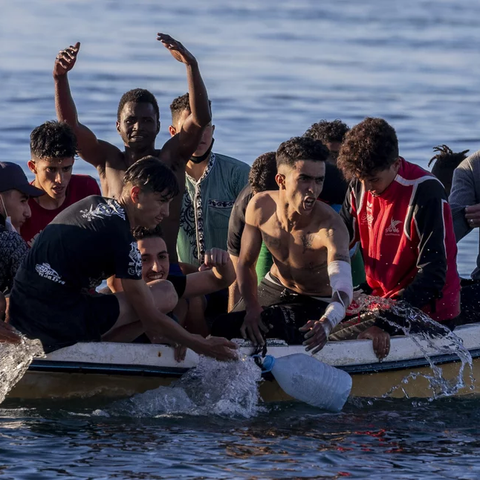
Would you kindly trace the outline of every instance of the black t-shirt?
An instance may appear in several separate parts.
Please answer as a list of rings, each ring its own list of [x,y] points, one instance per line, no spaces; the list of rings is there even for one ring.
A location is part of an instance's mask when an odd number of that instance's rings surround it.
[[[36,296],[40,294],[46,296],[80,292],[94,288],[111,275],[121,278],[138,280],[142,278],[142,264],[136,241],[132,235],[129,222],[124,209],[116,200],[95,196],[89,196],[65,209],[42,231],[29,253],[15,280],[22,283],[22,288],[31,291]]]
[[[186,287],[187,277],[184,275],[168,275],[167,280],[171,282],[176,292],[179,299],[183,297]]]
[[[343,204],[348,188],[348,183],[345,179],[341,171],[334,165],[327,162],[326,165],[325,181],[319,199],[330,205],[338,204],[339,205]]]
[[[241,239],[245,224],[245,215],[246,209],[250,200],[253,196],[253,193],[249,184],[248,184],[240,192],[235,202],[230,215],[227,242],[228,254],[238,257],[240,253]]]

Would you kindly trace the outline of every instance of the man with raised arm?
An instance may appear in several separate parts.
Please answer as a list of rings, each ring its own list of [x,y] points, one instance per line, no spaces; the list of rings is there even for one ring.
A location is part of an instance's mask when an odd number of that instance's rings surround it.
[[[142,279],[142,259],[131,230],[138,226],[153,228],[169,213],[169,203],[178,192],[178,185],[171,170],[153,157],[146,157],[133,164],[124,174],[123,187],[118,200],[94,196],[88,197],[65,209],[41,233],[17,273],[10,298],[10,323],[30,338],[39,338],[47,352],[79,342],[100,341],[131,341],[145,332],[153,343],[166,339],[186,346],[199,353],[222,359],[234,358],[235,345],[224,339],[214,337],[207,339],[189,333],[166,315],[175,307],[178,297],[170,282],[160,280],[147,286]],[[112,295],[93,294],[89,293],[104,279],[114,275],[121,280],[123,292]]]
[[[307,137],[296,137],[282,143],[276,153],[277,167],[276,181],[280,190],[259,193],[252,198],[247,207],[237,272],[239,288],[243,299],[234,310],[247,310],[238,315],[234,312],[216,321],[212,332],[222,332],[231,338],[237,334],[234,327],[257,344],[264,343],[262,332],[271,337],[282,337],[293,343],[304,343],[307,350],[319,351],[326,343],[329,333],[345,317],[345,310],[352,298],[353,291],[348,248],[348,233],[339,215],[327,205],[317,200],[322,189],[325,176],[325,162],[330,154],[322,143]],[[255,265],[263,241],[272,255],[274,262],[269,273],[257,288]]]
[[[157,38],[171,53],[176,60],[186,65],[190,104],[190,113],[175,136],[168,140],[161,149],[155,149],[155,140],[160,128],[160,118],[158,105],[154,96],[146,90],[140,89],[131,90],[123,95],[118,106],[116,127],[124,144],[123,151],[110,143],[97,139],[93,132],[79,122],[75,105],[70,90],[67,74],[74,67],[80,47],[80,42],[60,52],[56,59],[53,72],[55,87],[55,103],[58,120],[67,122],[72,128],[77,137],[79,156],[94,166],[99,172],[103,193],[107,197],[118,198],[122,188],[122,179],[126,169],[139,159],[147,155],[153,155],[171,168],[175,174],[180,190],[179,194],[172,202],[170,218],[164,220],[163,225],[171,261],[177,262],[176,245],[185,180],[185,165],[195,151],[201,140],[204,128],[210,123],[211,119],[207,93],[195,57],[180,43],[168,35],[159,33]]]

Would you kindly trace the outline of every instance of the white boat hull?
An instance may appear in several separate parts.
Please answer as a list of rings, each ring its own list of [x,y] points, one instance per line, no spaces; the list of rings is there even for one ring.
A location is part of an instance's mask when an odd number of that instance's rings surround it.
[[[198,355],[188,349],[185,361],[179,363],[174,360],[172,347],[163,345],[103,343],[81,343],[53,352],[44,359],[35,360],[24,377],[9,394],[9,399],[80,398],[97,396],[108,397],[124,397],[169,384],[198,363]],[[379,362],[373,352],[371,340],[358,340],[339,342],[329,342],[315,357],[324,362],[342,369],[351,374],[353,379],[352,396],[359,397],[433,397],[434,392],[425,376],[432,376],[433,372],[424,355],[433,358],[434,363],[442,368],[442,375],[445,380],[454,381],[458,376],[461,363],[444,338],[433,341],[435,349],[424,340],[401,337],[392,338],[390,353],[383,362]],[[455,332],[473,357],[473,372],[467,367],[464,372],[464,387],[455,394],[460,395],[480,393],[480,383],[474,380],[480,377],[480,324],[473,324],[457,328]],[[274,381],[265,380],[260,389],[262,397],[267,401],[273,401],[289,399]],[[303,346],[269,346],[268,353],[276,357],[305,352]],[[240,352],[248,355],[252,353],[252,347],[241,347]],[[449,353],[439,354],[438,347]],[[414,377],[418,373],[416,377],[403,382],[407,376]]]

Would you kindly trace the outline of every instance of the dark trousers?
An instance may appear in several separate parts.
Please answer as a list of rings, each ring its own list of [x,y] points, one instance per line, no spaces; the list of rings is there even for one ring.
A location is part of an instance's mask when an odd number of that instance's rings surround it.
[[[467,324],[480,322],[480,280],[461,279],[461,283],[462,287],[461,292],[461,311],[459,324]]]
[[[265,338],[277,338],[285,340],[289,344],[302,344],[304,340],[304,334],[297,330],[309,320],[318,320],[324,313],[328,303],[308,296],[299,294],[289,289],[263,278],[258,287],[257,297],[260,304],[264,309],[261,315],[262,322],[270,329]],[[228,338],[241,338],[240,329],[243,323],[245,315],[245,305],[242,298],[236,305],[233,312],[218,317],[212,327],[212,335],[220,336]]]

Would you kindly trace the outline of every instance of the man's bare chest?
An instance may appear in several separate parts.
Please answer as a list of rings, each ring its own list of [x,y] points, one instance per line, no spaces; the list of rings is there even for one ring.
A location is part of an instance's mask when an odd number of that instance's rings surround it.
[[[311,232],[307,229],[303,231],[288,232],[277,227],[269,229],[262,229],[262,238],[264,243],[275,258],[280,262],[299,268],[309,266],[313,261],[316,265],[322,256],[326,258],[326,248],[322,248],[317,234]]]

